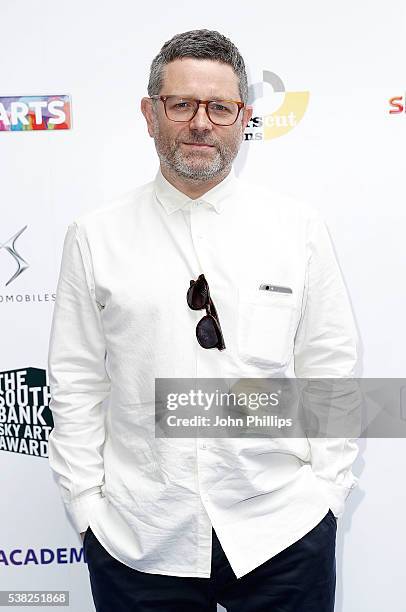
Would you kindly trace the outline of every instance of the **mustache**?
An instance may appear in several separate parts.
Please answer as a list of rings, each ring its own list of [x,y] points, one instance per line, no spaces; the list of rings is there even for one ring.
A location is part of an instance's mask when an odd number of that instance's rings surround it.
[[[186,140],[184,139],[178,141],[178,142],[182,142],[188,144],[204,144],[213,146],[217,146],[217,143],[209,140],[203,135],[197,135],[191,139]]]

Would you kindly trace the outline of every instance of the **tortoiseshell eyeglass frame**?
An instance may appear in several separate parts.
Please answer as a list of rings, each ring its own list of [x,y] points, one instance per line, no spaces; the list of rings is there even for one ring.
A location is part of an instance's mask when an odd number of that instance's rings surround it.
[[[227,127],[232,125],[236,122],[241,111],[246,105],[242,102],[237,100],[212,100],[202,100],[176,95],[154,95],[149,97],[152,99],[161,100],[164,105],[165,114],[169,121],[186,123],[192,120],[196,115],[200,105],[203,104],[205,105],[206,113],[209,119],[214,125],[218,125],[223,127]],[[170,98],[174,98],[175,97],[179,98],[183,100],[188,100],[197,103],[195,111],[193,115],[189,119],[185,120],[175,120],[169,117],[167,111],[166,105],[166,101]],[[225,124],[223,123],[217,123],[212,120],[209,113],[208,104],[212,102],[216,102],[219,103],[228,102],[228,103],[232,102],[238,106],[238,111],[234,120],[232,123]]]

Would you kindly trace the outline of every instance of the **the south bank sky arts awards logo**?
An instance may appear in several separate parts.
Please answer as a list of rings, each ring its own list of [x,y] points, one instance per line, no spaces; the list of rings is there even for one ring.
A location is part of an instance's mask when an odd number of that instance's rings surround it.
[[[71,104],[69,95],[43,95],[41,96],[12,96],[10,97],[0,96],[0,132],[32,131],[43,130],[51,131],[54,130],[65,130],[71,128]]]
[[[284,83],[278,75],[268,70],[264,70],[262,81],[250,85],[248,103],[254,107],[253,116],[245,131],[245,141],[263,141],[274,139],[285,135],[295,128],[302,119],[308,106],[309,96],[309,91],[286,91]]]
[[[46,377],[46,370],[37,368],[30,367],[22,369],[0,372],[0,451],[5,451],[39,457],[48,457],[48,443],[49,435],[54,425],[51,411],[49,407],[50,393]]]

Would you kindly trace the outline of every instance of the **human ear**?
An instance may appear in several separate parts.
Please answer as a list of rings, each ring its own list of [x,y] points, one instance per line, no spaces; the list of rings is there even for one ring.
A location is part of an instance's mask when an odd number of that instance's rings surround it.
[[[244,132],[252,116],[253,112],[253,106],[251,105],[246,105],[243,111],[242,125],[242,129]]]
[[[155,126],[154,115],[154,111],[152,99],[148,97],[143,97],[141,101],[141,110],[145,118],[147,125],[148,132],[150,137],[154,137],[155,133],[154,124]]]

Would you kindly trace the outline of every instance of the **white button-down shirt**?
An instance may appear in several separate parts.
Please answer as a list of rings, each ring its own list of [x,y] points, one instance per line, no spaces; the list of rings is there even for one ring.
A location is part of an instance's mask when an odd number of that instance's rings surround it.
[[[99,209],[83,215],[70,224],[65,237],[49,346],[49,375],[54,426],[49,439],[49,463],[58,477],[62,496],[76,529],[82,533],[89,525],[108,553],[128,566],[144,572],[183,576],[210,577],[211,527],[215,529],[236,576],[240,578],[308,533],[331,508],[336,517],[343,512],[345,498],[358,481],[350,469],[359,449],[353,439],[313,439],[159,438],[154,435],[154,378],[353,377],[356,360],[356,332],[347,294],[325,225],[310,206],[287,196],[268,192],[235,177],[233,172],[199,199],[192,200],[169,183],[158,170],[155,180]],[[226,348],[204,350],[197,342],[195,328],[205,311],[191,311],[185,298],[189,283],[204,272],[220,319]],[[278,294],[258,289],[263,282],[292,288],[292,293]]]

